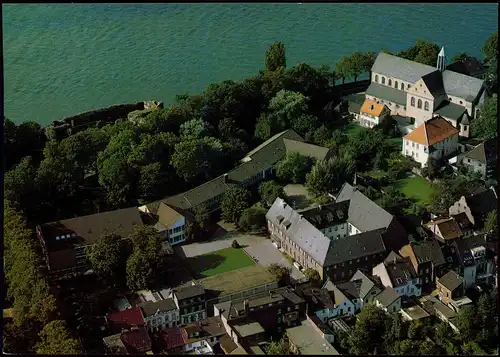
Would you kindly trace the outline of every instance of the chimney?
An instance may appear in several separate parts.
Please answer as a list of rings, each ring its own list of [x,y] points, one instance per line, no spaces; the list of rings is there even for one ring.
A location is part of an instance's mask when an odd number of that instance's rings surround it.
[[[224,183],[228,183],[229,179],[228,175],[226,172],[223,176],[223,179]]]
[[[248,300],[244,300],[243,303],[245,314],[245,316],[248,316],[249,310],[249,302]]]

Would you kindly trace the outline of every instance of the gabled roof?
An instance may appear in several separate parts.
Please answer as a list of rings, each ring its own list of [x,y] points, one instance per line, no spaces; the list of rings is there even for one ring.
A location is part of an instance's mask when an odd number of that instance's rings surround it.
[[[359,288],[359,292],[360,298],[364,299],[369,292],[375,287],[377,287],[382,290],[384,288],[378,278],[371,275],[367,274],[360,270],[357,270],[356,272],[350,280],[353,281],[360,281],[361,283]]]
[[[320,229],[326,228],[338,223],[346,222],[348,217],[348,213],[349,201],[344,201],[342,202],[338,202],[330,203],[325,205],[321,205],[296,211],[300,214],[317,228]]]
[[[355,190],[347,181],[342,187],[341,190],[337,196],[336,202],[341,202],[349,200],[348,219],[349,223],[354,226],[359,230],[363,232],[389,227],[394,217],[373,201],[364,195],[359,190]]]
[[[484,71],[486,68],[482,65],[480,61],[474,57],[467,57],[463,59],[455,62],[447,66],[446,69],[454,72],[469,76],[473,76]]]
[[[350,281],[337,284],[337,288],[347,297],[350,299],[357,299],[361,298],[361,289],[362,281],[360,280],[352,280]]]
[[[171,311],[177,309],[177,307],[173,299],[171,298],[167,298],[169,299],[166,299],[154,302],[152,301],[141,304],[139,306],[142,310],[145,317],[153,316],[154,315],[158,312],[166,312]]]
[[[465,114],[463,113],[467,113],[467,109],[464,107],[449,101],[445,100],[446,101],[441,102],[438,107],[434,110],[434,114],[448,118],[453,119],[457,121]],[[465,124],[467,123],[462,123]]]
[[[398,293],[391,287],[385,287],[385,289],[380,292],[375,298],[375,300],[376,300],[386,308],[388,307],[394,302],[398,299],[400,299],[400,297]]]
[[[311,144],[301,141],[294,140],[285,138],[283,140],[286,148],[286,152],[297,152],[302,155],[307,156],[313,158],[317,160],[323,160],[328,158],[331,150],[328,148],[323,147]]]
[[[431,146],[448,138],[459,133],[459,131],[448,122],[448,121],[441,117],[437,116],[425,122],[403,138],[426,146]]]
[[[430,261],[432,262],[434,266],[440,266],[446,263],[444,256],[438,243],[435,239],[428,240],[417,244],[411,244],[411,248],[413,252],[418,264]]]
[[[438,278],[438,282],[451,291],[453,291],[458,288],[459,288],[462,283],[463,283],[463,279],[455,272],[451,269],[449,272],[440,278]]]
[[[496,195],[493,189],[485,189],[483,188],[472,195],[466,197],[466,201],[474,216],[477,214],[480,215],[486,215],[490,212],[495,211],[498,207],[498,200]]]
[[[180,347],[184,345],[184,341],[182,336],[182,332],[180,328],[178,327],[171,327],[173,328],[168,328],[161,331],[161,335],[165,344],[166,344],[168,350],[169,349],[173,349],[177,347]]]
[[[466,100],[472,102],[476,100],[481,92],[483,87],[484,81],[480,79],[455,72],[449,70],[445,70],[442,74],[443,78],[443,82],[446,94],[458,97]]]
[[[145,326],[141,326],[136,328],[135,327],[128,331],[124,331],[121,335],[121,339],[129,352],[132,354],[141,354],[151,350],[152,345],[151,340]]]
[[[343,262],[385,252],[386,248],[382,236],[383,228],[381,229],[369,231],[358,234],[345,237],[346,238],[332,240],[328,250],[325,262],[325,266],[329,266]]]
[[[431,221],[428,225],[429,229],[434,233],[434,226],[438,227],[439,230],[443,239],[448,240],[454,239],[459,237],[463,235],[463,233],[458,224],[453,217],[449,218],[435,221]]]
[[[378,117],[382,114],[382,112],[385,106],[384,104],[374,101],[366,99],[363,104],[360,111],[362,113],[364,113]]]
[[[438,70],[434,71],[423,76],[422,75],[422,79],[425,84],[429,90],[432,96],[436,98],[437,97],[443,94],[444,94],[444,88],[442,76],[441,72]]]
[[[203,286],[200,284],[193,284],[195,285],[191,285],[175,289],[174,293],[177,297],[178,300],[181,300],[191,298],[205,294],[205,290]]]
[[[144,321],[141,309],[137,306],[122,311],[112,312],[107,315],[106,318],[112,329],[119,331],[124,328],[129,328],[133,326],[140,326],[144,324]]]
[[[372,67],[372,72],[381,74],[402,80],[411,83],[412,85],[418,81],[421,77],[435,71],[436,67],[429,66],[382,52],[380,52],[377,57]]]
[[[178,221],[183,218],[183,215],[173,208],[166,204],[162,202],[159,206],[157,213],[158,217],[158,222],[166,228],[170,227]]]
[[[44,240],[50,252],[71,247],[75,244],[92,244],[96,242],[102,234],[109,233],[114,233],[122,237],[127,237],[133,233],[135,226],[143,225],[140,213],[137,207],[122,209],[73,218],[54,222],[47,223],[40,225]],[[56,238],[64,235],[63,239]]]
[[[418,277],[413,266],[408,258],[404,258],[393,252],[391,252],[384,262],[385,269],[390,279],[393,286],[397,287],[405,285],[409,280],[414,279]]]
[[[497,156],[497,151],[498,147],[497,142],[497,138],[495,137],[484,142],[478,145],[471,150],[463,154],[463,157],[473,159],[485,164],[492,160],[496,160]]]

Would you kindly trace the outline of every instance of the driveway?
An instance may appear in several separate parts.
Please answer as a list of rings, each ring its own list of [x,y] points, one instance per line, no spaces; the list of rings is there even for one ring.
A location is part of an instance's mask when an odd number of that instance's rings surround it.
[[[188,258],[204,254],[231,247],[232,241],[236,240],[251,257],[258,263],[264,266],[267,266],[273,263],[277,263],[291,268],[291,277],[295,279],[300,279],[304,277],[302,273],[290,263],[272,243],[271,240],[263,236],[255,235],[248,235],[237,232],[228,232],[211,242],[196,243],[180,246],[174,248],[179,256],[183,258]]]

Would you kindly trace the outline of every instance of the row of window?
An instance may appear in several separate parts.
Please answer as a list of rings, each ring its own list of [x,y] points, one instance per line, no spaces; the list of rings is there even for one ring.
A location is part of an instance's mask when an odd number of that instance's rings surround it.
[[[404,83],[401,82],[399,86],[398,80],[397,82],[395,79],[394,84],[394,88],[397,89],[404,90]],[[381,84],[384,84],[385,86],[386,80],[386,79],[383,75],[381,78]],[[393,84],[391,79],[389,77],[387,85],[392,87]],[[375,82],[377,82],[378,84],[379,79],[378,75],[375,75]],[[410,84],[407,84],[407,89],[411,88],[410,87]]]
[[[182,226],[176,227],[172,229],[169,229],[168,234],[171,235],[178,233],[184,230],[185,226],[183,224]]]
[[[170,243],[175,243],[180,242],[185,240],[185,234],[181,234],[181,235],[173,237],[170,237],[169,239]]]
[[[417,103],[417,107],[418,109],[422,109],[422,103],[423,103],[421,99],[418,99]],[[425,101],[424,105],[424,109],[425,111],[429,111],[429,102],[427,101]],[[415,103],[416,101],[415,97],[411,97],[411,101],[410,105],[414,107],[415,107]]]
[[[187,324],[191,322],[196,321],[203,320],[204,316],[204,314],[203,313],[200,313],[196,314],[188,316],[184,316],[182,320],[183,325],[184,324]]]
[[[197,306],[191,306],[191,308],[190,309],[186,308],[183,308],[181,313],[184,315],[185,314],[192,313],[196,311],[200,311],[204,309],[202,304],[198,305],[198,308],[195,307]]]

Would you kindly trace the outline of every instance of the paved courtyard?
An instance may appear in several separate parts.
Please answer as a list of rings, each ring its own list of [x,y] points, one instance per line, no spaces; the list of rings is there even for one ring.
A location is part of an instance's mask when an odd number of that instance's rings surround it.
[[[235,238],[246,252],[259,264],[266,266],[275,263],[291,267],[291,276],[295,279],[300,279],[305,276],[290,263],[272,243],[271,240],[263,236],[251,235],[247,235],[237,232],[228,232],[218,238],[210,242],[196,243],[180,246],[174,248],[179,255],[184,258],[190,258],[196,256],[231,247],[232,242]]]

